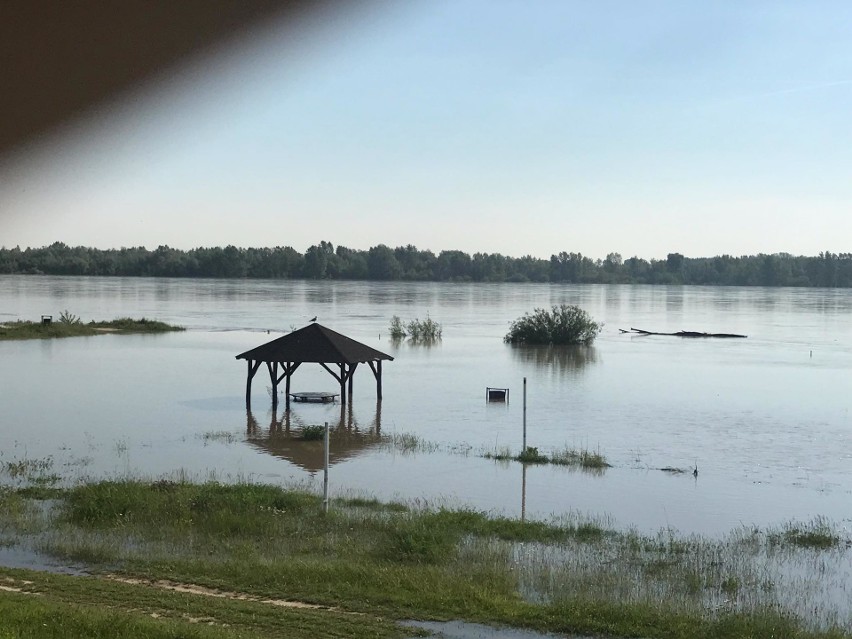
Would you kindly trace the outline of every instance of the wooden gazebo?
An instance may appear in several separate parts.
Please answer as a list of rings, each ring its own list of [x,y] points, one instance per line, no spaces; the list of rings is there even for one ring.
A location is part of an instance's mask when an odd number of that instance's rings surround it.
[[[265,363],[270,375],[273,407],[278,405],[278,385],[285,379],[285,401],[288,409],[290,401],[290,377],[302,363],[318,363],[336,379],[340,386],[340,398],[343,403],[347,396],[347,385],[350,398],[353,390],[353,376],[358,364],[368,363],[377,381],[377,400],[382,399],[382,360],[394,360],[388,355],[316,323],[312,324],[238,355],[235,359],[246,359],[248,368],[246,390],[246,407],[250,409],[252,380],[261,364]]]

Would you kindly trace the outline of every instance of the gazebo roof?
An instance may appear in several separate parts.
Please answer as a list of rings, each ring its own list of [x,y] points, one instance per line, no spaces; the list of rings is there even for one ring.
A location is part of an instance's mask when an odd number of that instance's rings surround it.
[[[235,359],[241,359],[271,362],[292,362],[353,364],[381,360],[393,360],[393,357],[343,335],[317,323],[311,323],[305,327],[238,355]]]

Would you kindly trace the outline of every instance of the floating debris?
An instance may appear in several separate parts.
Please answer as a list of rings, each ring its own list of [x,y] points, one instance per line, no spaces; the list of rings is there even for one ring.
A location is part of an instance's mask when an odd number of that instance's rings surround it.
[[[633,328],[631,327],[629,331],[624,329],[619,329],[621,333],[626,334],[651,335],[668,336],[674,336],[688,338],[747,338],[747,335],[728,333],[711,333],[692,331],[664,332],[656,332]]]

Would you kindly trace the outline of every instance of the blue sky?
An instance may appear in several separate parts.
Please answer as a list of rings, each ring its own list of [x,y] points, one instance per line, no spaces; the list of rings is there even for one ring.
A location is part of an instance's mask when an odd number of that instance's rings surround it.
[[[317,16],[310,24],[271,25],[248,38],[152,83],[0,165],[0,245],[40,246],[57,240],[103,248],[124,246],[289,245],[301,251],[321,240],[362,249],[379,243],[545,257],[565,249],[600,258],[611,252],[656,259],[676,250],[691,257],[721,254],[849,252],[852,235],[852,4],[841,2],[770,2],[412,0],[402,3],[377,3],[356,12]]]

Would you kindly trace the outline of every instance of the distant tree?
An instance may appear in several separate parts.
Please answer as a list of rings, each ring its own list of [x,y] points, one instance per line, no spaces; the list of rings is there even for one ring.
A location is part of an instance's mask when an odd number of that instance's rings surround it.
[[[438,280],[445,281],[463,281],[472,279],[471,260],[469,254],[456,250],[447,250],[439,252],[435,269],[435,275]]]
[[[304,258],[302,277],[309,279],[325,279],[328,265],[328,254],[324,247],[313,245],[307,249]]]
[[[383,243],[369,250],[367,262],[368,266],[368,278],[376,280],[395,280],[400,279],[402,270],[392,250]]]
[[[604,260],[594,260],[579,253],[560,252],[545,260],[530,256],[516,257],[476,252],[472,257],[461,251],[442,251],[439,255],[408,245],[394,249],[379,245],[366,251],[333,246],[330,242],[322,241],[302,254],[290,247],[260,248],[200,247],[185,251],[163,245],[152,251],[140,247],[100,250],[84,246],[71,247],[61,242],[38,248],[0,248],[0,273],[21,274],[209,277],[376,279],[537,282],[618,283],[852,287],[852,254],[823,252],[816,256],[795,256],[785,253],[737,257],[725,255],[708,258],[687,258],[679,253],[670,253],[665,260],[645,260],[635,257],[622,261],[619,253],[609,253]]]
[[[344,279],[368,279],[369,274],[368,269],[366,252],[347,248],[339,245],[335,253],[337,260],[340,277]]]

